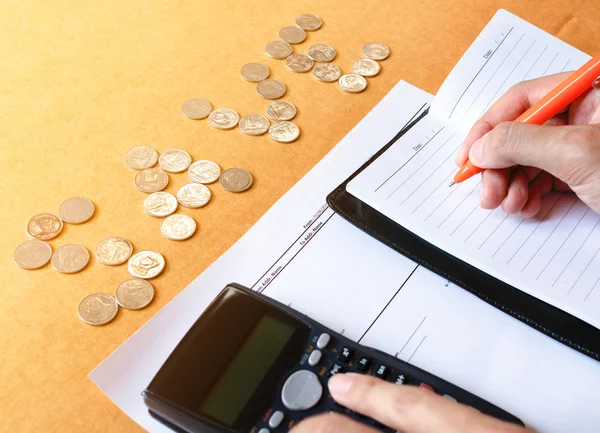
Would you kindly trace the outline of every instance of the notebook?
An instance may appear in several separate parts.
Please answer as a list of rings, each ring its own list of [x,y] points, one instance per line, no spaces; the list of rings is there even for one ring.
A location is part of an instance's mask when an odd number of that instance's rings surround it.
[[[449,186],[457,170],[455,156],[470,128],[492,104],[517,82],[576,69],[588,60],[589,56],[505,10],[499,10],[450,73],[427,111],[420,115],[384,148],[329,196],[331,207],[354,224],[398,250],[471,291],[478,296],[548,335],[598,359],[600,332],[600,217],[572,194],[554,193],[545,197],[541,211],[536,218],[526,220],[519,216],[506,214],[502,209],[486,210],[480,207],[481,175],[457,185]]]

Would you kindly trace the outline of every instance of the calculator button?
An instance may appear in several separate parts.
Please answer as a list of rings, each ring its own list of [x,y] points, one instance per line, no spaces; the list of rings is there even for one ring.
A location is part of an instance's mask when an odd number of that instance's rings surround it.
[[[319,337],[316,344],[318,349],[322,349],[326,347],[329,343],[331,338],[329,334],[325,333],[324,333],[319,336]]]
[[[309,409],[316,405],[323,393],[323,388],[316,374],[308,370],[299,370],[291,375],[286,381],[283,387],[281,394],[282,402],[288,409],[297,411]]]
[[[351,355],[350,349],[347,347],[343,347],[339,354],[338,359],[339,361],[344,363],[348,361]]]
[[[318,364],[322,356],[322,352],[318,350],[313,350],[315,351],[312,351],[308,359],[308,363],[310,366],[314,366]]]
[[[359,371],[363,372],[367,370],[370,364],[370,360],[366,357],[365,356],[361,356],[356,363],[356,367]]]
[[[380,364],[377,368],[375,372],[375,376],[378,378],[383,379],[385,379],[387,375],[389,370],[387,366],[383,364]]]
[[[449,400],[456,402],[457,400],[453,397],[447,394],[444,394],[443,397]]]
[[[270,433],[270,431],[266,428],[262,428],[257,432],[260,433]]]
[[[429,391],[434,391],[434,389],[430,386],[424,383],[421,383],[419,386],[424,389],[425,389]]]
[[[335,374],[342,372],[342,365],[338,364],[339,363],[334,363],[331,368],[329,372],[329,376],[333,376]]]
[[[268,422],[268,423],[271,428],[275,428],[279,426],[283,420],[284,416],[284,415],[281,411],[277,411],[273,413],[273,414],[270,418]]]
[[[407,382],[406,377],[402,374],[400,374],[396,377],[395,382],[395,383],[401,385],[406,383]]]

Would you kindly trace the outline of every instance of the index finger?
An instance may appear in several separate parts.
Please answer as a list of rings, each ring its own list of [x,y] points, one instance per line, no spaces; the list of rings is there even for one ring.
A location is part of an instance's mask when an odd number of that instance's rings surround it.
[[[461,167],[467,160],[470,149],[473,143],[499,124],[508,121],[513,121],[526,111],[546,95],[568,76],[573,72],[567,72],[547,76],[537,79],[520,82],[507,91],[504,95],[497,100],[472,127],[456,157],[456,164]]]

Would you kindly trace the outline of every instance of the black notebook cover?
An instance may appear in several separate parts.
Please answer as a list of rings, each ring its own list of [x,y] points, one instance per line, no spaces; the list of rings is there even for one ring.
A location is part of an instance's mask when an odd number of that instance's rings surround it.
[[[414,125],[427,115],[427,110],[402,129],[390,142],[332,192],[327,196],[327,203],[339,215],[371,236],[423,266],[451,281],[493,306],[548,336],[600,362],[600,329],[578,318],[508,284],[449,254],[426,241],[358,199],[346,191],[346,184],[373,162]]]

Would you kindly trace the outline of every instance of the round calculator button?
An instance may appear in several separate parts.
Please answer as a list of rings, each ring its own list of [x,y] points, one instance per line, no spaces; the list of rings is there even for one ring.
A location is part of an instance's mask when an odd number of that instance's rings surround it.
[[[282,401],[286,408],[296,411],[306,410],[311,408],[316,405],[323,393],[323,388],[316,374],[307,370],[301,370],[292,374],[286,381],[283,387],[281,394]]]

